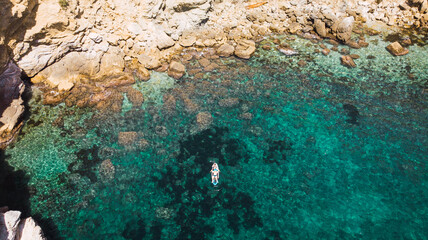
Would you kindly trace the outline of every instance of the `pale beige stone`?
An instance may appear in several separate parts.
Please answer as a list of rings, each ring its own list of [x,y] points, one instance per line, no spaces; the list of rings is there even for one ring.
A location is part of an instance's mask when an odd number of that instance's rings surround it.
[[[386,47],[388,51],[392,54],[396,56],[400,56],[405,55],[409,53],[409,50],[405,48],[403,48],[399,42],[393,42]]]
[[[41,227],[35,222],[33,218],[29,217],[19,222],[16,238],[16,240],[46,240],[42,231]]]
[[[237,44],[238,44],[235,49],[234,53],[237,57],[245,59],[249,59],[256,49],[255,46],[255,42],[251,40],[241,39],[242,40],[238,40]]]
[[[176,61],[172,61],[169,66],[168,69],[168,75],[176,79],[178,79],[182,77],[184,75],[185,71],[185,66],[181,63]]]
[[[216,51],[217,55],[223,57],[227,57],[231,56],[234,52],[235,48],[231,45],[227,43],[225,43],[221,45]]]

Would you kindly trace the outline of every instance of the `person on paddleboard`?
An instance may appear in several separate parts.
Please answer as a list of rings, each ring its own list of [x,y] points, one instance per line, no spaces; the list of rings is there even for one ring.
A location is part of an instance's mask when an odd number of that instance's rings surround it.
[[[220,171],[217,163],[214,162],[212,166],[212,168],[210,172],[211,172],[211,176],[213,185],[217,185],[218,183],[219,175]]]

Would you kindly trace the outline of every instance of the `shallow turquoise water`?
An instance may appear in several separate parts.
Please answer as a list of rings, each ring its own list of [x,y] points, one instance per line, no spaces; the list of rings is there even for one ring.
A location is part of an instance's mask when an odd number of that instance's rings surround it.
[[[314,48],[306,39],[288,42],[302,53],[297,57],[286,57],[273,50],[267,51],[260,49],[249,62],[232,58],[220,60],[228,69],[205,74],[203,80],[187,76],[179,84],[162,73],[154,73],[149,83],[137,83],[134,87],[145,93],[146,101],[140,109],[125,99],[122,113],[101,114],[90,109],[67,108],[63,105],[51,107],[41,105],[35,88],[30,118],[15,146],[6,151],[7,161],[14,167],[25,171],[29,177],[31,213],[52,219],[57,229],[48,229],[51,238],[76,239],[392,239],[428,239],[428,182],[427,165],[428,155],[427,94],[422,92],[428,78],[427,47],[410,46],[411,54],[399,58],[390,56],[384,49],[387,43],[380,41],[366,49],[351,50],[361,56],[354,70],[339,65],[339,53],[333,52],[328,56],[312,54]],[[118,143],[118,132],[137,131],[137,141],[125,147]],[[209,172],[213,161],[219,162],[221,172],[219,187],[212,187]],[[197,126],[196,115],[200,112],[210,112],[214,118],[212,124],[204,127]],[[114,179],[104,176],[99,165],[109,158],[114,166]],[[308,61],[305,67],[296,66],[300,58]],[[147,149],[140,145],[143,138],[148,144]],[[410,72],[416,75],[413,80],[406,77]],[[367,59],[367,55],[376,55],[376,59]]]

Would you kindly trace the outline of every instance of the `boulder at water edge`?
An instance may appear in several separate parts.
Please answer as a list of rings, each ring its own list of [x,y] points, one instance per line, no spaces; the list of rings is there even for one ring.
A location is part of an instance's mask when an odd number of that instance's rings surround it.
[[[0,74],[0,121],[1,125],[0,130],[0,148],[4,148],[13,140],[22,124],[18,124],[19,119],[24,111],[25,108],[21,97],[24,91],[25,87],[20,77],[21,75],[21,70],[13,62],[9,62],[4,72]]]
[[[242,39],[237,42],[238,46],[235,48],[235,52],[234,52],[237,57],[245,59],[249,59],[256,49],[255,44],[255,42],[251,40]]]
[[[387,49],[392,55],[396,56],[400,56],[405,55],[409,53],[409,50],[405,48],[402,47],[400,43],[396,42],[394,42],[392,43],[386,47]]]
[[[169,66],[168,71],[168,75],[176,79],[179,79],[184,75],[185,71],[185,66],[179,62],[175,61],[172,61]]]

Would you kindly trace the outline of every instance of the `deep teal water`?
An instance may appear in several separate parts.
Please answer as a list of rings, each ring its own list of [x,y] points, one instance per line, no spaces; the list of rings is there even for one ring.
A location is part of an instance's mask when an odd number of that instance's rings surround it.
[[[16,144],[6,151],[7,161],[15,168],[26,172],[29,178],[31,213],[55,221],[56,228],[47,230],[52,238],[75,239],[428,239],[428,176],[427,172],[428,150],[428,99],[422,88],[427,88],[428,70],[427,47],[410,46],[411,54],[401,57],[391,57],[384,48],[387,43],[372,38],[368,49],[351,50],[362,58],[355,60],[359,67],[350,69],[340,65],[339,53],[333,52],[328,56],[313,53],[314,45],[303,39],[293,40],[282,38],[302,53],[297,57],[282,56],[274,50],[257,50],[255,57],[248,61],[233,58],[216,60],[225,67],[205,75],[201,80],[188,75],[178,83],[161,73],[154,73],[148,83],[139,82],[134,86],[145,94],[146,101],[141,108],[134,107],[125,97],[122,114],[100,113],[91,109],[68,108],[64,105],[53,107],[41,105],[37,89],[33,89],[32,114]],[[136,131],[139,140],[144,139],[149,143],[147,149],[135,144],[125,147],[118,144],[118,134],[124,131]],[[219,187],[212,187],[209,172],[213,161],[218,162],[221,170]],[[200,128],[196,122],[197,112],[210,112],[214,119],[210,127]],[[99,170],[101,163],[110,158],[115,170],[113,179],[106,178]],[[302,68],[296,64],[302,58],[308,63]],[[412,80],[406,76],[410,73],[416,75]],[[197,67],[197,61],[189,63]]]

